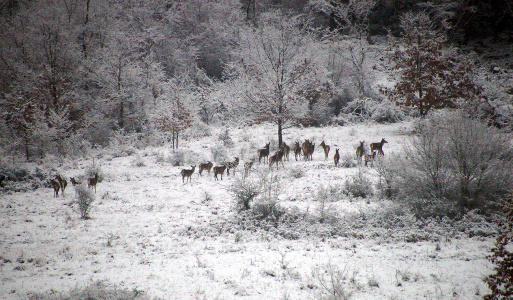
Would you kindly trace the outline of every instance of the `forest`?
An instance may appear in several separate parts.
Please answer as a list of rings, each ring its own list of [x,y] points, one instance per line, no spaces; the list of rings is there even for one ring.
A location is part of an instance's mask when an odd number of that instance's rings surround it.
[[[506,0],[0,0],[0,290],[0,299],[493,299],[513,298],[512,264],[513,222],[513,1]]]

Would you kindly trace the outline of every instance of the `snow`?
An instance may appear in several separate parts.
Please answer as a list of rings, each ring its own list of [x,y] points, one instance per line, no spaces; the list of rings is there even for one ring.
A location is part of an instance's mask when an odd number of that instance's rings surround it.
[[[409,243],[399,238],[371,237],[372,232],[362,238],[344,237],[303,236],[295,240],[289,240],[262,230],[242,231],[237,228],[216,233],[216,225],[234,215],[234,201],[229,191],[235,176],[224,176],[222,181],[214,181],[213,174],[193,175],[191,183],[182,184],[180,170],[202,161],[189,161],[181,168],[157,159],[157,155],[170,156],[173,150],[163,147],[143,149],[131,156],[113,158],[107,154],[97,161],[106,178],[98,184],[90,220],[82,220],[73,202],[74,190],[70,183],[63,197],[55,198],[50,188],[1,196],[0,209],[0,299],[27,299],[29,292],[66,291],[101,279],[119,287],[148,291],[148,295],[168,299],[317,299],[324,291],[320,279],[331,268],[340,271],[343,289],[354,299],[479,299],[489,291],[482,279],[492,272],[492,265],[486,258],[494,242],[492,237],[448,235],[444,238]],[[336,148],[340,148],[341,157],[354,154],[358,141],[377,142],[384,138],[389,142],[383,149],[387,155],[400,152],[411,132],[411,122],[387,125],[364,123],[341,127],[307,128],[293,128],[285,130],[284,139],[290,146],[297,140],[311,139],[317,145],[313,162],[295,161],[294,156],[278,172],[281,177],[280,205],[313,213],[318,206],[317,195],[320,187],[341,187],[348,177],[357,172],[357,168],[334,168],[332,158]],[[229,129],[235,146],[227,150],[228,159],[238,156],[242,159],[237,176],[256,151],[272,138],[271,152],[276,147],[275,130],[270,124]],[[340,200],[329,203],[335,213],[342,217],[379,210],[386,201],[377,199],[354,199],[344,195]],[[218,135],[225,128],[218,128],[209,136],[198,139],[181,140],[181,150],[194,152],[202,159],[213,160],[210,148],[219,144]],[[67,176],[82,176],[93,161],[85,159],[57,167],[58,171]],[[330,157],[326,162],[318,144],[323,140],[331,147]],[[269,167],[256,161],[253,175]],[[304,175],[298,178],[290,175],[293,169],[303,169]],[[377,175],[372,168],[367,168],[367,174],[373,178]],[[144,162],[144,166],[138,167],[133,163],[136,158]],[[208,228],[210,234],[202,235]]]

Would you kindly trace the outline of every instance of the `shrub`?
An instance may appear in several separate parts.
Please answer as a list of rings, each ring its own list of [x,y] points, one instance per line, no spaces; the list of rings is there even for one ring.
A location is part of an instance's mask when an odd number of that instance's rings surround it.
[[[503,202],[503,208],[505,215],[505,220],[499,224],[500,229],[492,253],[488,258],[495,265],[494,269],[495,273],[488,276],[485,280],[491,290],[491,294],[487,295],[483,298],[487,300],[498,299],[509,299],[513,298],[513,254],[511,246],[513,246],[513,194],[510,194]]]
[[[289,172],[292,177],[298,179],[304,177],[305,173],[304,169],[299,167],[294,167],[296,168],[291,168]]]
[[[108,300],[142,300],[151,299],[144,292],[135,288],[131,290],[129,289],[120,289],[116,287],[108,286],[103,281],[96,281],[83,288],[77,288],[65,293],[57,294],[53,291],[46,293],[31,293],[28,299],[47,300],[78,300],[85,299]]]
[[[356,174],[352,176],[345,182],[344,187],[344,191],[345,193],[354,197],[358,197],[365,198],[372,195],[373,193],[372,183],[363,170],[362,171],[363,167],[360,165]]]
[[[226,149],[224,146],[218,144],[216,145],[210,149],[213,157],[214,161],[220,162],[224,161],[228,161],[228,157]]]
[[[228,148],[233,148],[235,144],[233,140],[230,135],[229,129],[224,129],[218,136],[219,140],[222,141],[223,145]]]
[[[138,167],[142,167],[146,166],[144,159],[139,155],[138,155],[133,159],[132,164],[133,166]]]
[[[340,158],[339,165],[340,166],[344,168],[353,168],[357,166],[357,162],[355,161],[355,157],[357,157],[350,154],[346,154]]]
[[[183,166],[185,162],[185,151],[180,149],[177,149],[172,152],[169,157],[168,160],[172,165],[173,166]]]
[[[394,123],[402,121],[405,119],[405,114],[403,110],[398,106],[387,100],[385,100],[380,103],[376,104],[371,111],[371,119],[378,123]]]
[[[231,186],[229,191],[235,199],[235,206],[238,211],[249,210],[253,201],[260,193],[261,188],[260,183],[251,178],[245,177],[237,177]]]
[[[95,198],[92,192],[84,185],[77,185],[75,188],[77,197],[76,201],[78,205],[80,214],[82,219],[89,219],[89,213],[91,208],[92,202],[94,202]]]
[[[464,209],[483,208],[505,195],[513,182],[513,155],[507,136],[490,127],[475,120],[466,117],[459,113],[434,114],[431,118],[419,123],[416,129],[418,135],[413,137],[405,149],[405,155],[397,164],[401,166],[396,188],[400,189],[402,197],[410,197],[426,199],[441,199],[456,203],[459,207]]]

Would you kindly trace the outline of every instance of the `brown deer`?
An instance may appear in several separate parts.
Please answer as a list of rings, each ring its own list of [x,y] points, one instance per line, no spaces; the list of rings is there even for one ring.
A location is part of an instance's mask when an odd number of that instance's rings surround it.
[[[96,187],[98,180],[98,174],[96,173],[95,172],[94,177],[90,178],[87,179],[88,184],[88,188],[90,188],[94,187],[95,192],[96,194]]]
[[[364,155],[364,160],[366,168],[367,167],[369,162],[371,162],[371,163],[375,160],[376,156],[376,151],[374,151],[373,150],[372,155]]]
[[[340,159],[339,150],[340,149],[336,149],[336,151],[334,157],[334,161],[335,167],[337,167]]]
[[[253,165],[254,161],[254,159],[252,159],[248,162],[245,162],[244,167],[244,176],[248,176],[249,175],[249,171],[250,171]]]
[[[356,154],[358,161],[361,161],[365,151],[364,145],[365,141],[360,141],[360,146],[358,146],[356,150]]]
[[[208,171],[209,175],[213,165],[213,163],[209,161],[206,163],[200,163],[199,166],[199,176],[203,175],[202,174],[202,171]]]
[[[235,157],[234,161],[225,163],[223,164],[226,166],[227,174],[228,176],[230,172],[230,170],[233,170],[234,175],[239,163],[239,158],[237,157]]]
[[[56,180],[52,180],[51,179],[50,184],[52,187],[54,191],[54,197],[57,198],[58,196],[59,191],[60,187],[60,185],[58,181]]]
[[[327,159],[330,151],[330,146],[325,144],[324,139],[320,145],[323,149],[325,154],[325,160]]]
[[[70,177],[70,180],[73,186],[80,185],[81,183],[81,182],[76,180],[74,177]]]
[[[196,165],[192,166],[191,164],[191,168],[193,169],[182,169],[181,172],[183,183],[185,180],[185,178],[188,178],[188,181],[191,181],[192,174],[194,173]]]
[[[260,148],[257,152],[259,159],[259,165],[260,163],[262,158],[267,158],[268,160],[269,153],[270,143],[267,143],[265,147],[261,149]]]
[[[382,140],[378,143],[371,143],[370,146],[371,151],[377,151],[380,155],[384,156],[384,152],[383,152],[382,148],[384,144],[384,143],[388,143],[383,137]]]
[[[215,180],[219,180],[218,179],[217,175],[221,174],[221,179],[222,181],[222,177],[224,172],[226,168],[226,166],[216,166],[213,168],[214,172],[214,176]]]
[[[283,159],[284,153],[281,149],[280,151],[278,151],[273,155],[270,157],[269,158],[269,168],[271,168],[273,164],[276,164],[277,170],[280,162],[281,162],[283,167]]]
[[[64,195],[65,188],[67,187],[67,181],[59,175],[56,175],[55,181],[56,179],[58,183],[59,183],[61,191],[61,195]]]
[[[298,160],[298,156],[301,156],[301,152],[302,150],[300,145],[299,142],[296,141],[294,146],[293,149],[296,161]]]
[[[309,140],[304,140],[306,141],[302,144],[302,148],[304,159],[307,160],[312,160],[315,144],[310,142]]]
[[[290,161],[289,160],[289,155],[291,150],[290,146],[289,146],[284,142],[283,142],[281,147],[280,148],[281,152],[282,150],[284,154],[284,160]]]

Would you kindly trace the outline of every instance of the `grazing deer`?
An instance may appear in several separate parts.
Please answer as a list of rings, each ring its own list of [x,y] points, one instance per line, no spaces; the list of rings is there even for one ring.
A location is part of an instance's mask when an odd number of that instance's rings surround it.
[[[221,179],[222,181],[222,177],[224,172],[226,168],[226,166],[216,166],[213,168],[214,172],[214,176],[215,180],[219,180],[218,179],[217,175],[221,174]]]
[[[275,162],[276,164],[277,170],[280,162],[281,162],[283,167],[283,159],[284,153],[281,149],[280,151],[278,151],[273,155],[270,157],[269,158],[269,167],[270,169]]]
[[[388,143],[383,137],[381,141],[382,142],[376,143],[371,143],[370,146],[371,151],[377,151],[380,155],[384,156],[384,152],[383,152],[382,148],[384,144],[384,143]]]
[[[302,150],[300,145],[299,142],[296,141],[294,146],[293,149],[296,161],[298,160],[298,156],[300,156]]]
[[[80,185],[81,183],[81,182],[76,180],[74,177],[70,177],[70,180],[73,186]]]
[[[281,148],[280,146],[280,150],[282,150],[284,154],[284,159],[288,161],[289,161],[289,156],[291,148],[284,142],[283,141]]]
[[[52,187],[54,191],[54,197],[57,198],[58,196],[59,191],[60,187],[60,185],[58,181],[56,180],[52,180],[51,179],[50,184]]]
[[[260,163],[262,158],[267,158],[268,160],[269,153],[270,143],[267,143],[265,147],[261,149],[260,148],[257,152],[259,159],[259,165]]]
[[[360,146],[357,147],[356,151],[356,155],[359,162],[362,160],[362,156],[364,155],[365,150],[364,145],[365,141],[360,141]]]
[[[253,165],[254,161],[254,159],[252,159],[248,162],[245,162],[244,167],[244,175],[245,177],[248,176],[249,172],[251,169]]]
[[[325,154],[325,160],[327,159],[330,151],[330,146],[325,144],[324,139],[320,145],[323,149]]]
[[[236,156],[233,162],[228,162],[223,164],[226,166],[227,171],[227,175],[229,175],[230,169],[232,169],[234,174],[235,174],[235,171],[238,166],[239,162],[239,158],[237,157]]]
[[[60,186],[61,191],[61,195],[64,195],[65,188],[67,187],[67,181],[59,175],[58,176],[57,174],[55,179],[56,179]]]
[[[94,177],[90,178],[87,179],[88,184],[88,188],[94,187],[95,192],[96,194],[96,187],[98,180],[98,174],[96,173],[95,172]]]
[[[337,167],[340,159],[339,150],[340,149],[336,149],[336,151],[334,157],[334,161],[335,167]]]
[[[182,169],[181,172],[183,183],[185,180],[185,178],[188,178],[188,181],[191,181],[192,174],[194,173],[196,165],[193,166],[192,167],[191,165],[192,169]]]
[[[206,163],[200,163],[199,166],[199,176],[203,175],[202,174],[202,171],[206,170],[210,175],[211,168],[213,167],[213,163],[209,161]]]
[[[310,142],[309,140],[304,140],[306,141],[302,144],[302,148],[304,159],[307,160],[312,160],[315,144]]]
[[[370,155],[364,155],[364,160],[366,168],[367,167],[369,162],[371,162],[372,163],[375,159],[376,155],[376,151],[371,152],[374,154]]]

